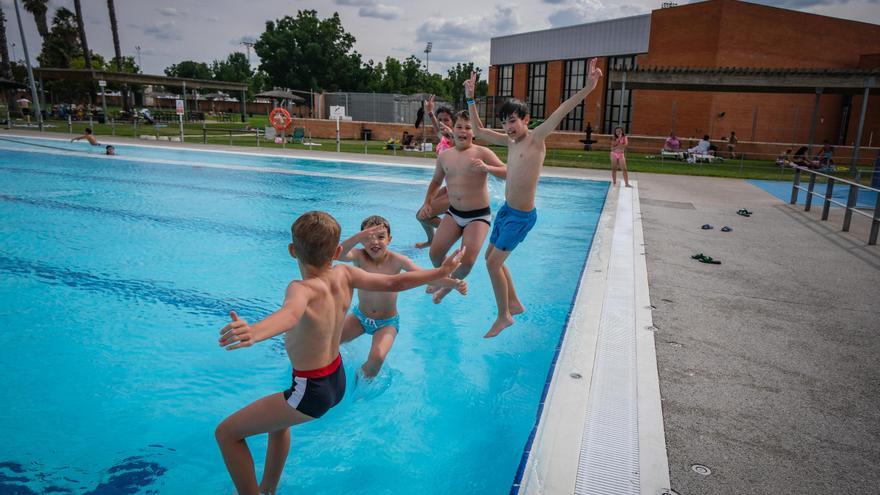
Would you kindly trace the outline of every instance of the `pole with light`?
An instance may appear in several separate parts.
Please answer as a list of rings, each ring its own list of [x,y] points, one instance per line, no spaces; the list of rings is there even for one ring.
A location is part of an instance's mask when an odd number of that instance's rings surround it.
[[[21,19],[18,0],[14,0],[14,4],[21,38],[22,45],[24,52],[29,83],[32,97],[38,121],[39,130],[43,131],[43,122],[39,99],[37,93],[31,65],[25,36]]]
[[[426,72],[429,72],[429,55],[432,50],[432,45],[433,45],[431,41],[428,41],[426,47],[423,52],[426,53]]]
[[[138,67],[142,72],[143,68],[142,70],[141,56],[141,49],[140,45],[137,45],[135,48],[137,53]]]

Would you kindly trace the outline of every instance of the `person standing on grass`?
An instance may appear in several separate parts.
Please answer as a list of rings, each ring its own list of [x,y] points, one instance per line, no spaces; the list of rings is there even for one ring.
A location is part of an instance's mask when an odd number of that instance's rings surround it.
[[[621,126],[614,129],[614,134],[611,139],[611,149],[610,153],[612,172],[612,183],[616,187],[617,175],[617,169],[621,168],[626,188],[631,186],[628,181],[628,174],[625,155],[626,149],[628,144],[628,140]]]

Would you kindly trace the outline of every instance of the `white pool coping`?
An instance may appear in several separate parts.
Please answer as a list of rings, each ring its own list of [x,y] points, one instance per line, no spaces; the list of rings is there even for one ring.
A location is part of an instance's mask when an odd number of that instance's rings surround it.
[[[637,181],[632,189],[613,188],[609,192],[580,282],[579,288],[532,443],[526,447],[522,476],[510,493],[535,494],[609,493],[655,495],[671,493],[655,349]]]

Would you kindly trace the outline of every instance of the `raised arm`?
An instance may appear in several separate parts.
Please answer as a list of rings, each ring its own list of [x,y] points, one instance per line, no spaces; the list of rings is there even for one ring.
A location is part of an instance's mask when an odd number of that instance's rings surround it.
[[[354,261],[357,257],[356,252],[352,252],[352,250],[357,244],[369,239],[372,235],[376,235],[385,230],[385,225],[375,225],[359,232],[341,242],[342,250],[338,259],[341,261]]]
[[[468,286],[465,280],[448,277],[435,281],[433,285],[455,289],[463,295],[467,295]],[[408,257],[400,254],[394,253],[399,258],[401,265],[401,269],[407,272],[424,270]]]
[[[426,284],[430,282],[448,277],[460,264],[465,248],[460,248],[447,258],[439,268],[427,270],[410,271],[395,275],[389,275],[370,273],[358,268],[344,265],[348,270],[350,286],[354,288],[380,292],[398,292]]]
[[[542,140],[546,138],[577,105],[584,100],[589,93],[595,88],[602,75],[601,70],[596,67],[597,59],[593,57],[589,64],[589,76],[586,84],[582,89],[566,100],[541,124],[536,128],[532,132],[533,139],[538,139]]]
[[[476,80],[477,77],[476,72],[472,72],[470,79],[464,81],[465,94],[467,101],[467,105],[469,116],[474,126],[473,128],[475,137],[497,145],[502,145],[506,146],[509,140],[505,134],[489,129],[484,128],[480,119],[478,110],[474,99]]]
[[[308,303],[308,290],[292,282],[288,287],[282,307],[254,325],[250,325],[247,321],[239,319],[235,311],[229,311],[232,321],[221,329],[219,345],[229,350],[252,346],[256,343],[271,338],[295,327],[304,313]]]
[[[426,112],[427,112],[432,124],[434,131],[438,138],[442,139],[445,136],[452,136],[452,130],[447,126],[438,120],[434,111],[435,95],[432,94],[424,103]]]

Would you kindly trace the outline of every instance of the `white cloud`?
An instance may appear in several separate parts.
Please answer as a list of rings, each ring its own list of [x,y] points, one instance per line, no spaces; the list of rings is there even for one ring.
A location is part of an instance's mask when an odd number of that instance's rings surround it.
[[[490,38],[496,36],[511,34],[517,32],[522,26],[514,9],[510,7],[496,7],[493,13],[485,17],[456,17],[446,18],[434,17],[424,22],[418,29],[418,41],[433,41],[432,60],[451,63],[464,62],[473,62],[481,66],[488,66]]]
[[[569,6],[567,6],[551,14],[548,19],[552,27],[559,27],[597,21],[630,16],[646,13],[651,10],[647,7],[638,5],[626,4],[613,4],[607,5],[601,0],[576,0]]]
[[[172,40],[179,41],[183,39],[183,33],[175,27],[175,21],[166,21],[145,27],[143,31],[145,35],[151,36],[160,40]]]
[[[398,19],[401,15],[400,9],[382,4],[375,4],[377,5],[364,6],[359,9],[359,15],[362,17],[369,17],[389,20]]]
[[[180,10],[172,7],[166,7],[157,10],[162,16],[171,17],[181,17],[186,16],[188,12],[184,10]]]
[[[334,0],[334,3],[338,5],[349,6],[372,6],[376,4],[376,0]]]

